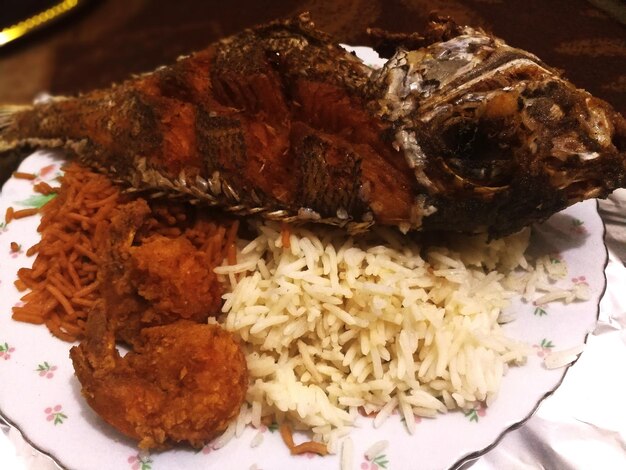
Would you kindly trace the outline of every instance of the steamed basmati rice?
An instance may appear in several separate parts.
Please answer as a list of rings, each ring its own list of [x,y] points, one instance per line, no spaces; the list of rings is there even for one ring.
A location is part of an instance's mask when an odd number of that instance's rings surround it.
[[[396,409],[406,421],[408,431],[413,433],[415,416],[431,417],[455,408],[468,409],[480,402],[489,403],[496,396],[507,367],[523,363],[530,348],[505,336],[500,325],[503,310],[515,294],[529,299],[545,293],[541,299],[571,301],[588,295],[581,288],[554,292],[554,281],[565,276],[564,263],[557,265],[544,258],[530,263],[523,254],[528,246],[529,230],[488,244],[482,237],[460,237],[446,241],[446,247],[422,247],[390,230],[378,230],[376,234],[356,239],[332,228],[317,228],[314,233],[304,228],[291,227],[286,248],[279,224],[260,223],[255,227],[258,235],[253,241],[239,240],[237,264],[215,269],[231,287],[226,295],[220,324],[243,340],[251,381],[247,396],[248,408],[237,421],[258,424],[264,416],[291,422],[295,429],[313,430],[314,439],[328,444],[329,452],[338,452],[338,439],[346,435],[360,411],[377,414],[372,424],[379,427]]]

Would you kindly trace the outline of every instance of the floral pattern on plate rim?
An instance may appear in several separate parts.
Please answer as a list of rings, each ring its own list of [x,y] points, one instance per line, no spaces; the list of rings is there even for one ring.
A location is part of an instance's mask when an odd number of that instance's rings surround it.
[[[44,408],[44,412],[46,415],[46,421],[52,421],[55,426],[63,423],[68,417],[62,410],[62,405],[58,404],[51,407]]]
[[[12,353],[17,349],[9,344],[9,343],[5,342],[4,343],[0,343],[0,359],[9,360],[11,359],[11,353]]]
[[[130,465],[130,470],[152,470],[153,461],[150,455],[144,455],[140,453],[128,457],[127,461]]]
[[[55,365],[52,365],[46,361],[42,361],[44,362],[38,364],[37,368],[35,370],[39,375],[40,377],[44,377],[50,379],[54,377],[54,372],[59,368]]]

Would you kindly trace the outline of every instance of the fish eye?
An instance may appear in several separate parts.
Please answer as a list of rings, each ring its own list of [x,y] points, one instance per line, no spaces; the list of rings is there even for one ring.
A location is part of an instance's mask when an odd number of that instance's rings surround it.
[[[458,176],[470,183],[484,186],[495,187],[507,185],[512,178],[514,166],[513,145],[513,133],[499,120],[477,119],[473,116],[456,116],[447,121],[443,130],[440,135],[444,145],[443,157],[448,168]]]

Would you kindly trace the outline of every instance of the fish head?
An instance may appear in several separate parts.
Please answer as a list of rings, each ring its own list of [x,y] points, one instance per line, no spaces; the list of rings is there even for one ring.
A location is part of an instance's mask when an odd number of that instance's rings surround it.
[[[437,209],[424,223],[444,226],[461,221],[460,227],[469,231],[511,232],[532,221],[544,219],[555,212],[584,199],[606,196],[615,189],[626,185],[626,120],[605,102],[574,86],[533,54],[514,48],[480,30],[463,28],[457,37],[414,51],[400,49],[375,76],[380,116],[394,128],[396,146],[415,173],[416,180],[429,199],[429,204]]]

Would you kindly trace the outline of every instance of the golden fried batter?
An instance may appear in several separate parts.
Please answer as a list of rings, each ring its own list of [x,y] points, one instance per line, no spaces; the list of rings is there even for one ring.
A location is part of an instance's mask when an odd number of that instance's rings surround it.
[[[139,246],[129,249],[133,280],[139,295],[151,303],[154,310],[158,312],[167,312],[182,318],[205,322],[208,314],[218,312],[220,308],[220,298],[222,291],[212,271],[212,266],[208,262],[206,254],[198,250],[188,239],[180,237],[172,239],[159,235],[154,235],[147,239]]]
[[[98,236],[98,253],[102,261],[99,266],[98,276],[106,313],[113,326],[117,338],[132,344],[143,327],[163,325],[184,319],[205,323],[209,316],[219,313],[221,305],[222,286],[212,269],[224,259],[226,239],[226,228],[206,220],[204,216],[194,217],[189,208],[184,212],[168,211],[163,207],[151,207],[142,198],[120,206],[108,226],[102,228]]]
[[[141,198],[118,207],[110,223],[100,225],[97,231],[98,277],[102,299],[89,314],[84,341],[70,352],[76,374],[83,387],[82,392],[90,406],[107,422],[124,434],[139,441],[139,446],[144,449],[161,448],[180,442],[200,447],[223,431],[238,412],[245,397],[248,379],[245,357],[234,337],[217,325],[206,324],[208,317],[220,312],[222,287],[212,269],[224,259],[230,233],[233,237],[236,226],[221,225],[196,216],[193,209],[147,202]],[[131,344],[132,350],[122,358],[116,348],[116,338]]]
[[[238,344],[230,334],[217,325],[199,324],[183,320],[169,325],[144,328],[135,342],[134,350],[121,357],[116,348],[114,335],[107,322],[106,315],[101,306],[92,311],[87,324],[86,339],[70,351],[76,374],[82,385],[82,393],[91,407],[108,423],[124,434],[139,441],[139,447],[144,449],[163,448],[176,443],[185,442],[198,449],[225,430],[229,423],[237,414],[244,399],[248,383],[245,357]]]

